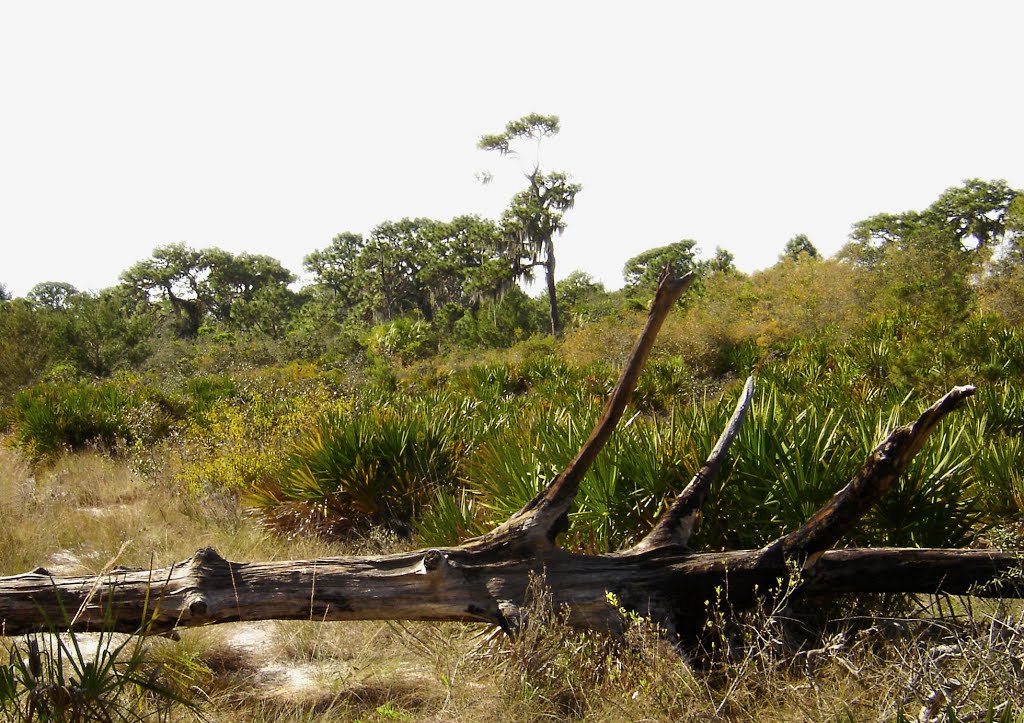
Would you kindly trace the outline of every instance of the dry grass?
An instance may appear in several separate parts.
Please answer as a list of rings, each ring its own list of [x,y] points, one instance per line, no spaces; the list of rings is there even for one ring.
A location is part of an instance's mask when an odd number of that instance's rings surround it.
[[[165,566],[185,558],[201,548],[211,546],[226,557],[240,560],[302,558],[350,553],[349,547],[317,539],[285,540],[265,530],[246,515],[232,495],[197,497],[182,492],[174,481],[170,465],[156,464],[157,474],[141,475],[129,464],[93,452],[61,457],[51,464],[33,468],[17,453],[0,445],[0,518],[6,522],[0,529],[0,574],[13,574],[42,565],[62,573],[95,573],[128,543],[117,563],[132,566]]]
[[[581,633],[568,627],[539,584],[519,637],[513,642],[478,626],[457,624],[276,622],[229,625],[183,631],[180,641],[149,640],[149,654],[166,665],[185,694],[202,703],[207,719],[215,721],[479,721],[511,723],[571,719],[594,721],[758,720],[783,721],[846,720],[1024,720],[1024,628],[1019,604],[932,601],[902,618],[859,617],[831,623],[810,635],[791,624],[785,601],[772,608],[741,615],[715,614],[700,664],[690,664],[643,620],[627,618],[629,632],[624,639]],[[149,475],[139,475],[128,464],[86,452],[35,470],[13,451],[0,449],[0,575],[21,572],[41,564],[67,572],[96,572],[128,541],[119,563],[165,566],[208,544],[232,559],[284,559],[380,550],[390,544],[385,538],[363,540],[357,548],[314,539],[290,540],[271,534],[245,515],[231,497],[198,500],[175,489],[171,463],[151,463]],[[176,719],[191,720],[183,709]]]

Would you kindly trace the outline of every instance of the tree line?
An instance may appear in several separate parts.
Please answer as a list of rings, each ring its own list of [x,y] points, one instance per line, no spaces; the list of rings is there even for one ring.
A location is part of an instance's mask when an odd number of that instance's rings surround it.
[[[686,239],[647,250],[625,262],[625,288],[613,293],[579,270],[556,282],[556,240],[582,187],[563,172],[544,170],[535,159],[522,188],[497,221],[470,215],[444,220],[413,218],[381,222],[366,235],[344,231],[303,259],[310,283],[296,289],[297,276],[273,257],[170,243],[124,270],[117,286],[92,294],[61,281],[39,282],[23,299],[13,299],[0,284],[0,355],[7,363],[0,389],[5,397],[57,364],[97,378],[142,364],[160,343],[208,338],[258,338],[290,344],[290,355],[316,357],[332,347],[372,348],[403,361],[434,353],[444,346],[503,347],[539,334],[561,335],[564,331],[645,305],[665,264],[697,272],[697,293],[713,277],[740,277],[731,254],[719,248],[710,259],[700,260],[697,241]],[[853,273],[867,274],[893,303],[933,311],[939,318],[964,318],[983,291],[989,307],[1017,325],[1024,317],[1024,194],[1000,180],[970,179],[945,191],[925,210],[878,214],[855,224],[849,242],[832,261]],[[532,114],[508,123],[501,133],[480,137],[479,148],[508,157],[535,148],[560,131],[559,117]],[[821,255],[807,236],[799,233],[785,244],[779,263],[821,262]],[[543,274],[544,290],[538,298],[527,297],[520,283]]]

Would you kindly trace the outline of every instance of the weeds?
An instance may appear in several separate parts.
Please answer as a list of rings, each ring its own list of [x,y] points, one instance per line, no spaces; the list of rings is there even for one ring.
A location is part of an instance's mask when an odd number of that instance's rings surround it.
[[[179,706],[198,714],[198,705],[180,692],[181,680],[191,681],[191,665],[181,666],[177,660],[154,663],[148,655],[144,629],[136,635],[125,635],[103,630],[89,636],[71,631],[60,632],[56,625],[51,625],[47,633],[29,635],[6,645],[7,664],[0,663],[0,710],[13,721],[56,721],[74,723],[89,721],[108,723],[123,721],[168,720],[173,707]],[[94,588],[68,624],[72,629],[77,618],[90,603],[99,588]],[[123,544],[119,553],[99,572],[99,578],[107,574],[127,545]]]
[[[0,665],[0,711],[12,721],[125,721],[170,720],[171,709],[178,704],[197,712],[197,706],[180,693],[172,678],[187,675],[183,670],[171,672],[168,668],[150,661],[142,637],[99,633],[91,641],[91,653],[80,635],[51,633],[28,636],[7,646],[7,665]]]

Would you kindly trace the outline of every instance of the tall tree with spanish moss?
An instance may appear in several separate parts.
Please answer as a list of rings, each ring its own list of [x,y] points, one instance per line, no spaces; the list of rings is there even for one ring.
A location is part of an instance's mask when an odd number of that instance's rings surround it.
[[[495,151],[504,156],[519,155],[514,146],[531,141],[535,151],[532,169],[525,173],[528,184],[525,189],[515,194],[501,220],[501,252],[511,262],[515,278],[532,280],[538,266],[544,269],[547,293],[550,309],[551,331],[556,337],[562,332],[556,295],[554,237],[565,230],[564,213],[573,207],[576,196],[583,187],[572,182],[567,174],[560,172],[543,172],[540,167],[539,149],[543,139],[557,135],[560,130],[559,117],[552,115],[531,114],[507,123],[503,133],[480,136],[478,148]]]

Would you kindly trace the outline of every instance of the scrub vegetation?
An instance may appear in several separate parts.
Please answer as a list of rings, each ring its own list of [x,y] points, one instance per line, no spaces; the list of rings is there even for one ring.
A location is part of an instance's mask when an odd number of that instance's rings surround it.
[[[171,244],[128,268],[117,287],[90,294],[60,282],[41,282],[26,297],[0,300],[0,575],[12,575],[42,565],[54,574],[95,574],[114,565],[160,568],[210,545],[232,560],[295,559],[451,545],[491,528],[517,510],[561,470],[589,432],[642,324],[659,269],[668,261],[698,281],[666,323],[627,416],[588,473],[577,498],[567,548],[600,554],[636,542],[705,460],[749,373],[759,379],[756,400],[698,523],[692,545],[709,550],[756,547],[796,527],[846,482],[883,435],[956,384],[977,384],[974,401],[943,423],[899,482],[851,537],[862,545],[1024,548],[1024,196],[1001,181],[965,180],[922,211],[878,214],[855,225],[849,244],[834,258],[823,258],[805,235],[781,242],[778,264],[747,276],[721,250],[706,259],[690,239],[655,247],[625,264],[626,287],[612,292],[576,271],[533,299],[515,283],[538,268],[552,281],[557,236],[580,188],[561,173],[535,169],[503,218],[411,219],[383,223],[366,236],[344,232],[306,258],[307,286],[272,258]],[[624,635],[611,637],[571,629],[537,578],[524,628],[514,640],[470,624],[281,622],[185,630],[179,640],[55,635],[0,639],[0,715],[16,720],[532,720],[1024,720],[1024,636],[1018,603],[957,598],[860,596],[821,610],[816,625],[792,625],[785,589],[770,608],[739,614],[710,599],[709,634],[699,661],[681,656],[651,623],[622,607]],[[506,154],[521,139],[540,140],[559,131],[555,117],[528,116],[480,145]]]

